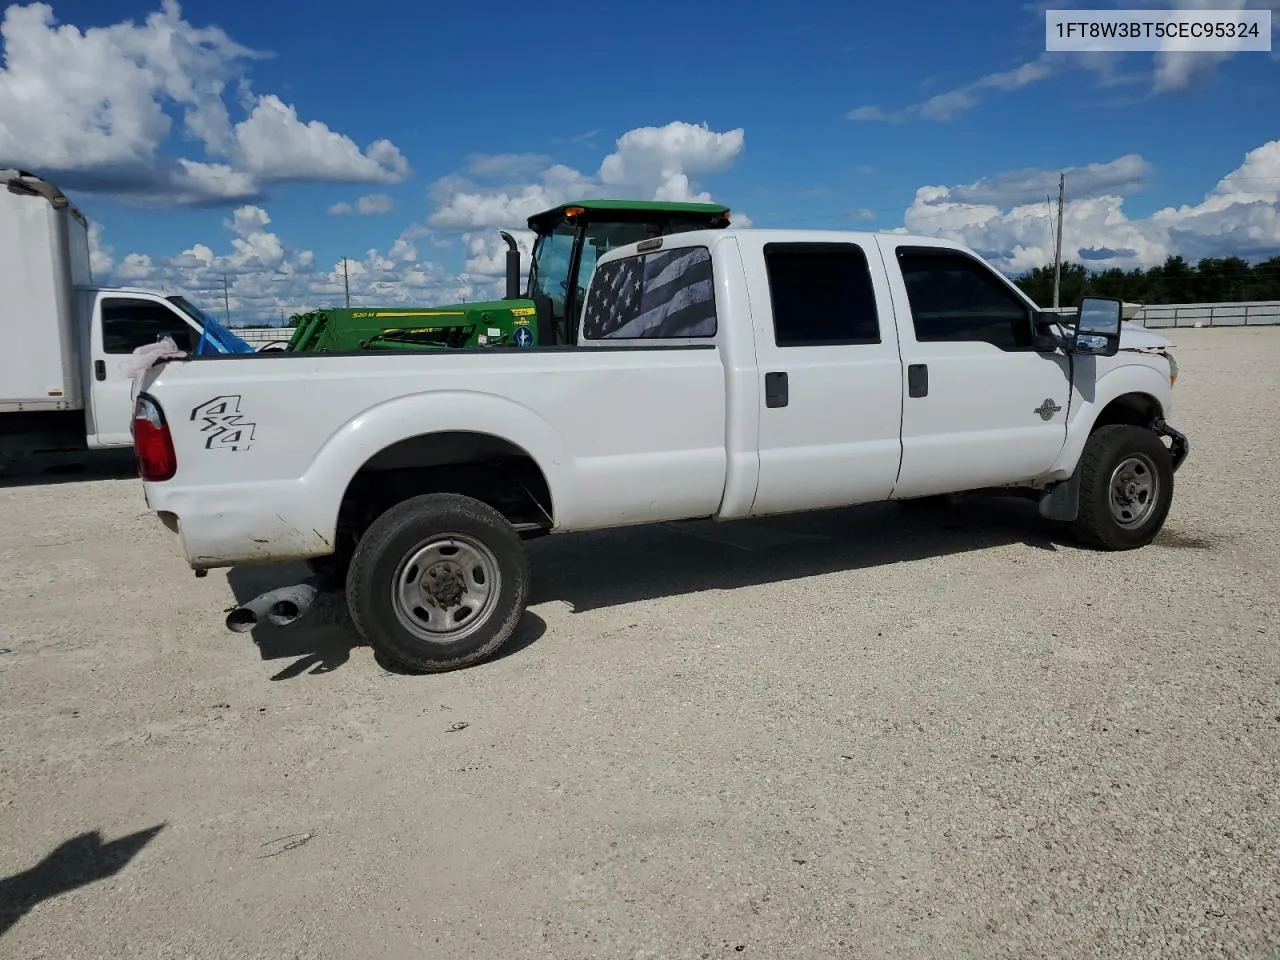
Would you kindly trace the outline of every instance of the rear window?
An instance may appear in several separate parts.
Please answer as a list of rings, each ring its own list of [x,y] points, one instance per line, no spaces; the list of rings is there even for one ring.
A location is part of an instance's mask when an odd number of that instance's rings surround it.
[[[703,338],[715,336],[717,328],[711,257],[706,247],[686,247],[634,256],[606,263],[596,269],[585,306],[583,325],[584,338],[590,340]]]
[[[764,253],[770,288],[776,346],[780,347],[834,345],[879,344],[881,340],[876,298],[866,255],[858,244],[844,242],[790,242],[765,244]]]

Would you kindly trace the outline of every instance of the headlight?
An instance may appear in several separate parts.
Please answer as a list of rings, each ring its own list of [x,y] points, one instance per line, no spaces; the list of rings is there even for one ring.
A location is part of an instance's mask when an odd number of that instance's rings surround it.
[[[1175,384],[1178,376],[1178,365],[1175,358],[1172,353],[1166,353],[1166,356],[1169,362],[1169,376],[1171,387]]]

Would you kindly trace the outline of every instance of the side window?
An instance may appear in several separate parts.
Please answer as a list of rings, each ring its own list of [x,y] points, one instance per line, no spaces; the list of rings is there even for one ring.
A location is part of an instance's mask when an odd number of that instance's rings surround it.
[[[866,256],[861,247],[852,243],[769,243],[763,247],[772,305],[775,344],[780,347],[826,345],[873,344],[881,342],[876,299]]]
[[[909,300],[917,342],[985,342],[1005,350],[1023,350],[1033,347],[1031,317],[1026,305],[986,267],[966,255],[945,251],[912,251],[899,249],[898,258]]]
[[[596,269],[586,303],[583,330],[586,339],[663,339],[713,337],[717,328],[711,257],[706,247],[687,247],[630,257],[604,264]]]
[[[102,330],[104,350],[107,354],[129,354],[139,347],[152,343],[165,336],[171,336],[179,348],[189,352],[194,349],[197,338],[196,331],[171,309],[152,301],[108,297],[102,304]]]

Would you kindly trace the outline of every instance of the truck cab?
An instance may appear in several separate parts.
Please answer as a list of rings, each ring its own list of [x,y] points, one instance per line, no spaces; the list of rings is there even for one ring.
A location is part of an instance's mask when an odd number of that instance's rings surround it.
[[[252,353],[254,348],[184,297],[131,287],[105,288],[88,286],[77,288],[77,314],[80,324],[80,340],[86,346],[82,376],[88,386],[85,416],[86,446],[91,449],[129,446],[132,442],[133,375],[126,362],[136,350],[170,337],[180,351],[195,356],[217,353]]]

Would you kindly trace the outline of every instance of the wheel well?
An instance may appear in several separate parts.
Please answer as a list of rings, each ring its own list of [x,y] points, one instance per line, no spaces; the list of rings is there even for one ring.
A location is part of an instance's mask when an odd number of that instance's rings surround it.
[[[450,431],[415,436],[401,441],[377,453],[366,461],[348,484],[341,503],[337,526],[338,550],[349,549],[374,519],[388,508],[412,496],[428,493],[455,493],[470,496],[497,509],[526,536],[549,530],[553,524],[553,506],[549,485],[541,468],[526,450],[502,438],[482,433]]]
[[[1148,394],[1136,393],[1128,393],[1115,398],[1102,410],[1092,426],[1091,433],[1104,426],[1123,424],[1146,427],[1162,418],[1162,410],[1158,401]]]

